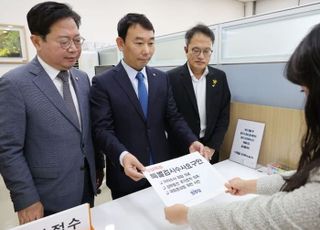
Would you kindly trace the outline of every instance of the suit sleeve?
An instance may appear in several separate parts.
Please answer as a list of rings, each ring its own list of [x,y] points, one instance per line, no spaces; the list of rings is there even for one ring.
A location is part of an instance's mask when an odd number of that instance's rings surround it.
[[[209,147],[219,151],[220,147],[222,143],[226,132],[228,128],[230,116],[230,97],[231,97],[229,88],[225,74],[224,73],[223,80],[223,95],[222,99],[219,110],[220,108],[219,116],[215,125],[215,126],[212,137],[210,139],[208,145]]]
[[[94,143],[96,150],[104,153],[111,161],[114,165],[118,165],[120,167],[119,157],[122,152],[127,150],[123,144],[119,141],[115,134],[114,127],[113,113],[112,112],[111,103],[108,96],[107,91],[103,89],[103,83],[99,82],[98,78],[94,77],[92,81],[92,85],[90,93],[91,110],[91,114],[93,133],[93,137]]]
[[[27,126],[27,115],[23,97],[18,87],[15,86],[10,80],[3,76],[0,80],[0,114],[1,112],[0,121],[0,171],[7,187],[10,190],[11,198],[13,202],[15,211],[23,209],[40,200],[38,193],[33,181],[32,177],[24,152],[25,135]]]
[[[174,99],[171,86],[168,75],[167,77],[168,93],[167,98],[168,96],[166,114],[169,128],[170,130],[176,138],[181,140],[180,141],[186,148],[190,148],[189,147],[193,142],[198,140],[196,136],[195,136],[182,116],[178,111],[175,100]]]
[[[105,161],[103,152],[99,151],[99,150],[94,144],[93,148],[94,146],[94,150],[95,162],[96,170],[103,170],[105,167]],[[90,88],[91,84],[91,83],[88,75],[85,72],[86,78],[86,80],[88,81],[88,85]],[[93,127],[92,126],[90,122],[90,127]],[[91,128],[91,132],[92,132],[92,128]],[[93,137],[93,132],[92,135]],[[91,122],[91,118],[90,121]]]

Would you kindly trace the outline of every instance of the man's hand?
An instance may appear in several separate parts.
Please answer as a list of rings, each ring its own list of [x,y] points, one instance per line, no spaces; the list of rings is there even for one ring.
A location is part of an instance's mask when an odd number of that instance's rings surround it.
[[[104,172],[103,169],[97,169],[96,172],[96,189],[99,189],[102,184],[104,176]]]
[[[203,155],[209,162],[211,160],[213,155],[214,155],[215,151],[215,150],[209,147],[205,146],[204,148]]]
[[[145,170],[144,166],[143,166],[135,156],[129,153],[128,153],[124,156],[123,161],[123,165],[125,174],[133,180],[135,181],[139,181],[140,179],[144,178],[144,176],[141,172]]]
[[[190,153],[198,151],[202,156],[203,154],[204,148],[203,144],[198,141],[196,141],[192,143],[189,147],[189,151]]]
[[[39,201],[29,206],[28,207],[17,212],[20,226],[22,224],[23,224],[42,218],[44,214],[44,211],[42,203]]]
[[[175,204],[175,205],[168,207],[167,206],[164,210],[165,214],[165,218],[171,223],[179,225],[186,224],[188,223],[187,217],[188,213],[188,207],[182,204]]]

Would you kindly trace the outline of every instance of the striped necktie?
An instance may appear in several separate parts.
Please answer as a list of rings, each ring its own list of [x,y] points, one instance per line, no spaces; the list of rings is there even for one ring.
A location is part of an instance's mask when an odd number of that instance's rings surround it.
[[[75,124],[77,124],[79,128],[79,122],[76,109],[73,101],[70,89],[69,82],[69,75],[67,71],[60,71],[57,77],[62,80],[63,84],[63,96],[65,103],[66,106],[68,110],[72,116],[74,120]]]

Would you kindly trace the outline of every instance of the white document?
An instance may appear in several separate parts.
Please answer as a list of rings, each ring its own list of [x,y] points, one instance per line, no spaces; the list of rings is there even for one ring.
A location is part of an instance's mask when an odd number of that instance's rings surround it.
[[[245,120],[239,119],[237,125],[233,142],[230,156],[230,160],[237,162],[241,164],[252,168],[256,168],[258,158],[262,140],[265,124],[263,123],[256,122]]]
[[[190,206],[200,203],[213,197],[225,191],[224,184],[226,181],[208,161],[197,152],[195,152],[175,159],[148,166],[146,168],[144,174],[166,206],[169,206],[180,203]]]

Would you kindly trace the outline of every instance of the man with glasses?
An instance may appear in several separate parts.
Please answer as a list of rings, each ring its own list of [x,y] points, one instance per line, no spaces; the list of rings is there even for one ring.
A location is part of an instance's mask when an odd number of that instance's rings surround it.
[[[29,63],[12,70],[2,76],[0,82],[0,171],[10,192],[15,211],[17,212],[20,225],[40,218],[84,203],[89,203],[92,207],[96,187],[95,156],[91,136],[91,129],[89,113],[89,92],[90,86],[88,76],[83,72],[73,68],[81,53],[81,46],[84,40],[79,34],[80,16],[67,5],[54,2],[44,2],[36,5],[28,12],[27,17],[28,24],[31,34],[31,40],[37,51],[36,57]]]
[[[172,86],[173,94],[179,111],[184,117],[193,132],[205,146],[204,151],[212,155],[211,163],[215,163],[219,161],[219,156],[218,152],[221,145],[229,123],[230,97],[230,93],[225,73],[208,65],[212,54],[212,48],[214,41],[214,34],[207,26],[200,24],[187,31],[185,35],[186,46],[184,47],[187,59],[187,63],[181,66],[167,72]],[[189,152],[172,134],[169,129],[169,141],[173,152],[178,156]]]

